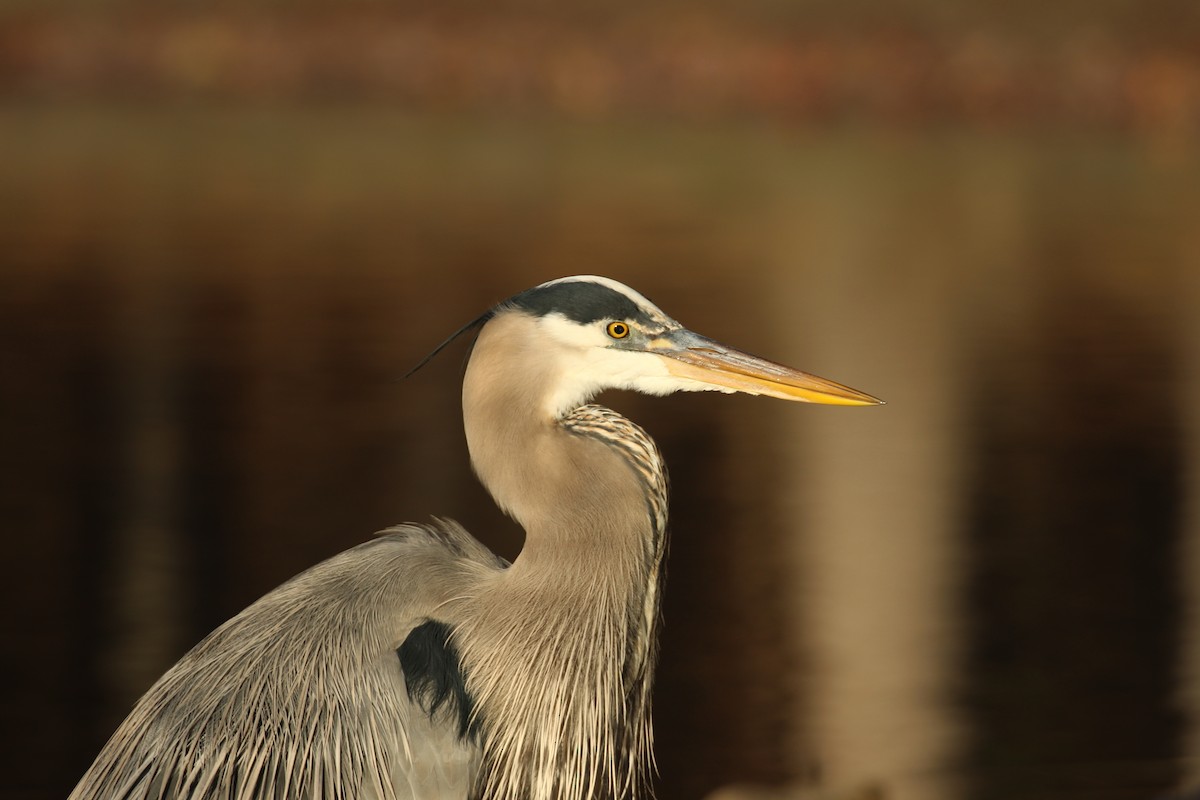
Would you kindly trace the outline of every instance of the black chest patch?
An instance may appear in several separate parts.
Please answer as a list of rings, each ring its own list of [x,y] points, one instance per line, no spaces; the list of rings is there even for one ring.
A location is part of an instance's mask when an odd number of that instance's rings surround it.
[[[414,628],[396,651],[404,674],[408,698],[418,704],[431,719],[443,708],[457,720],[460,738],[474,737],[477,732],[476,722],[473,718],[474,701],[467,690],[458,651],[451,638],[451,626],[438,621],[430,620]]]

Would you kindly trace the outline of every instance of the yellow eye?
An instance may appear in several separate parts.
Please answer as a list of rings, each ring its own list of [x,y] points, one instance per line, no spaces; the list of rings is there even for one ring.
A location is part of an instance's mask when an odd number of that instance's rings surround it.
[[[606,331],[609,336],[615,339],[621,339],[625,338],[629,335],[630,329],[626,323],[618,321],[614,321],[607,324]]]

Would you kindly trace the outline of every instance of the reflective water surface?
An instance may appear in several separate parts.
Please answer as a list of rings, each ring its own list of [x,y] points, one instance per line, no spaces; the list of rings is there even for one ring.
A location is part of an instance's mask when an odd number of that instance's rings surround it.
[[[828,409],[729,396],[605,397],[656,436],[672,468],[672,536],[657,710],[660,797],[688,799],[737,786],[810,788],[820,798],[1149,798],[1200,788],[1200,177],[1200,158],[1186,150],[1048,134],[810,132],[732,124],[702,127],[401,114],[355,107],[79,110],[46,106],[0,110],[0,427],[5,445],[0,497],[7,516],[3,706],[14,733],[4,757],[11,797],[63,797],[140,692],[207,631],[289,576],[397,521],[452,515],[506,557],[519,551],[520,532],[498,513],[470,475],[457,397],[464,348],[453,348],[408,380],[399,377],[449,332],[506,295],[561,274],[600,273],[628,282],[697,331],[885,397],[882,409]]]

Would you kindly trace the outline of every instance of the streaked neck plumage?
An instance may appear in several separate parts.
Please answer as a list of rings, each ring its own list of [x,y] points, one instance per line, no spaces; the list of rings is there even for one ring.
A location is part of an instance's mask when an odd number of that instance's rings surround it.
[[[496,317],[481,330],[464,382],[463,402],[467,440],[475,471],[501,507],[525,527],[526,544],[513,565],[467,604],[457,634],[468,686],[475,698],[485,756],[479,793],[487,799],[560,800],[637,796],[651,772],[650,688],[654,661],[660,570],[664,544],[666,489],[661,459],[652,441],[633,423],[601,406],[585,405],[558,417],[546,401],[571,365],[537,350],[536,319],[510,312]]]

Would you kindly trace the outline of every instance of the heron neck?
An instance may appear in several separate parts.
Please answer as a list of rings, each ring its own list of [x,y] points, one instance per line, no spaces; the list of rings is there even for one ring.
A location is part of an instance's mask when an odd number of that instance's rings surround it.
[[[561,365],[552,358],[541,358],[528,351],[528,343],[537,339],[531,320],[516,315],[492,320],[482,330],[467,368],[463,388],[464,426],[473,469],[499,506],[525,528],[526,542],[519,561],[543,561],[552,554],[577,555],[600,549],[610,558],[622,549],[643,553],[646,539],[656,534],[665,509],[660,462],[653,444],[641,429],[613,412],[588,406],[558,418],[550,411],[548,399],[561,379]]]
[[[473,467],[497,503],[526,529],[526,543],[515,563],[466,601],[457,631],[468,681],[485,731],[482,797],[522,797],[539,800],[637,797],[651,770],[650,696],[665,518],[665,480],[655,444],[634,424],[602,406],[583,406],[559,418],[550,413],[548,400],[561,377],[556,364],[524,349],[535,338],[523,320],[501,318],[489,322],[481,333],[464,379],[464,424]]]

